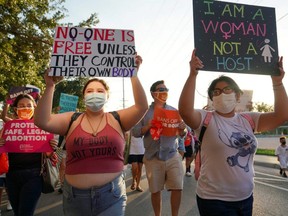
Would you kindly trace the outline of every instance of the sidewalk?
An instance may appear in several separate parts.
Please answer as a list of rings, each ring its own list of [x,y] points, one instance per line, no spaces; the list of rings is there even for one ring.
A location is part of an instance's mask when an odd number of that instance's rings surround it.
[[[275,156],[257,155],[257,153],[254,158],[254,164],[256,165],[268,167],[273,168],[279,168],[279,162],[277,161],[277,157]],[[257,148],[266,149],[276,149],[279,144],[279,136],[269,137],[265,137],[265,136],[263,137],[257,137],[258,143],[258,144]]]
[[[278,168],[279,166],[279,162],[277,161],[277,157],[275,156],[258,155],[257,155],[257,153],[254,158],[254,164],[256,165],[263,166],[271,168]]]

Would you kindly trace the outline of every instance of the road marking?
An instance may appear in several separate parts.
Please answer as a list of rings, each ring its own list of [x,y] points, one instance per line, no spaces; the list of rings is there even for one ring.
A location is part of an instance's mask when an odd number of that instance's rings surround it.
[[[260,180],[274,181],[281,182],[287,182],[287,180],[283,179],[268,178],[263,177],[265,178],[257,177],[256,177],[253,179]]]
[[[281,190],[286,191],[288,192],[288,189],[281,187],[276,186],[271,184],[266,183],[255,180],[253,181],[259,184],[260,184],[274,188]]]
[[[260,174],[266,176],[272,177],[275,178],[283,179],[285,178],[281,177],[269,174],[255,171],[256,174]]]
[[[279,182],[288,182],[288,180],[287,179],[283,179],[283,177],[281,177],[273,175],[260,172],[255,172],[256,174],[265,175],[263,176],[273,177],[271,178],[255,177],[254,178],[254,182],[260,184],[271,187],[277,189],[284,191],[287,191],[288,193],[288,189],[283,187],[276,186],[272,184],[266,183],[259,181],[260,180],[273,180]]]
[[[59,201],[50,205],[44,206],[46,207],[38,208],[35,210],[35,215],[37,215],[49,210],[50,209],[56,207],[60,205],[62,205],[62,201]]]

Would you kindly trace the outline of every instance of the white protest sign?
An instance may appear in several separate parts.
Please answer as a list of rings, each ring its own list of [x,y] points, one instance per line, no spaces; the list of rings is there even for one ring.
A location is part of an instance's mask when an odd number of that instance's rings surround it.
[[[137,71],[135,61],[136,52],[135,47],[134,33],[133,30],[100,29],[96,28],[67,27],[56,27],[51,59],[49,76],[57,76],[74,77],[78,76],[85,77],[131,77],[137,75]]]

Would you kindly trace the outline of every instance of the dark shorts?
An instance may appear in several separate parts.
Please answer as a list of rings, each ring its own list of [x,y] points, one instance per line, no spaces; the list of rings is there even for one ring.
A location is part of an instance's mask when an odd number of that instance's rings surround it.
[[[6,178],[4,177],[0,177],[0,188],[5,188],[6,186]]]
[[[131,164],[134,162],[141,163],[143,163],[143,156],[145,155],[129,155],[128,159],[128,163]]]
[[[187,152],[184,153],[184,157],[192,157],[193,151],[192,147],[190,144],[189,146],[185,146],[185,151]]]

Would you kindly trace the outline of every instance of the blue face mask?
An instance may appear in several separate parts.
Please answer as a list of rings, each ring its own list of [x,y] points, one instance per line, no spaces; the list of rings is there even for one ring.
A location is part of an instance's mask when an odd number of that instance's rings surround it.
[[[84,99],[86,107],[93,112],[96,112],[102,109],[104,105],[107,101],[106,94],[104,93],[87,93]]]

